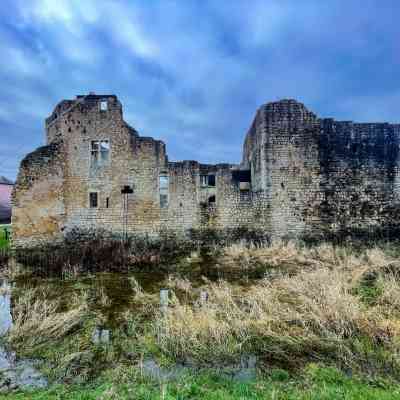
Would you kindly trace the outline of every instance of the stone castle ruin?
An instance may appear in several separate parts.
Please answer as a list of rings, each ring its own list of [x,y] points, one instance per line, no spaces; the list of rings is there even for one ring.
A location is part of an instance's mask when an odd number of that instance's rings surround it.
[[[46,121],[47,144],[26,156],[22,161],[13,193],[13,239],[16,246],[26,246],[56,241],[75,228],[86,230],[104,230],[116,233],[157,235],[164,231],[186,234],[190,231],[205,229],[225,230],[246,229],[263,232],[272,238],[332,237],[354,234],[372,237],[396,235],[399,224],[400,187],[399,156],[400,125],[384,123],[357,123],[318,118],[302,104],[294,100],[283,100],[266,104],[260,107],[245,138],[242,161],[239,165],[225,164],[210,165],[192,161],[169,162],[164,142],[148,137],[143,137],[124,121],[121,103],[115,95],[97,95],[91,94],[61,101]]]

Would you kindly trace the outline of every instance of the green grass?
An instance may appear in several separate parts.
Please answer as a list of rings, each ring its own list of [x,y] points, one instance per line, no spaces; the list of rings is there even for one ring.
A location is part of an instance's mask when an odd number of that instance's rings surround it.
[[[0,399],[18,400],[22,399],[43,400],[57,399],[70,400],[132,399],[143,400],[175,399],[180,400],[188,399],[217,400],[259,400],[263,399],[300,400],[346,399],[363,400],[390,400],[400,399],[400,387],[387,382],[349,378],[335,368],[323,367],[311,363],[304,371],[301,376],[291,377],[287,374],[277,370],[270,371],[269,376],[253,382],[244,383],[236,382],[220,376],[207,374],[201,374],[194,376],[188,376],[175,382],[163,383],[146,381],[139,378],[137,374],[132,376],[127,375],[116,383],[118,377],[109,380],[86,386],[54,386],[46,390],[31,392],[0,395]]]
[[[10,241],[6,240],[5,233],[5,229],[7,229],[9,233],[11,230],[11,225],[0,225],[0,249],[5,248],[6,248],[9,246],[9,242]]]

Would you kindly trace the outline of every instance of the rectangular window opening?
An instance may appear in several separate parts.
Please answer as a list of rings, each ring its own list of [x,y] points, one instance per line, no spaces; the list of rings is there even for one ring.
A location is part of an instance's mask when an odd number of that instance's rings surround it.
[[[237,171],[232,171],[232,177],[233,181],[239,184],[239,189],[242,191],[249,191],[251,188],[251,170],[235,170]]]
[[[92,192],[89,194],[89,198],[90,208],[97,208],[98,206],[98,193],[96,192]]]
[[[201,187],[207,187],[208,185],[208,176],[206,175],[200,175],[200,183]]]
[[[110,144],[108,140],[102,140],[98,141],[92,141],[91,144],[91,165],[95,167],[106,165],[109,163],[110,155]]]
[[[215,187],[216,183],[215,175],[208,175],[208,186]]]
[[[103,100],[101,101],[100,102],[100,111],[107,111],[108,107],[108,103],[107,100]]]
[[[164,208],[168,207],[169,199],[169,177],[162,174],[159,178],[159,184],[160,204],[160,208]]]
[[[106,208],[109,208],[110,202],[110,200],[108,196],[106,199]]]

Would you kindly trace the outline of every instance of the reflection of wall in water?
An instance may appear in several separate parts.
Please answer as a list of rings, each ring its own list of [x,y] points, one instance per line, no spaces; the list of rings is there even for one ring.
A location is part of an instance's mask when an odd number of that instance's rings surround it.
[[[13,320],[12,322],[11,305],[11,286],[7,280],[2,280],[0,288],[0,336],[5,335],[12,326]]]

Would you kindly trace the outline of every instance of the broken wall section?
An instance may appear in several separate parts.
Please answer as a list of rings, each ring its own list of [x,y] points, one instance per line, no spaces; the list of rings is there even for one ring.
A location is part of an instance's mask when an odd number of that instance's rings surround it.
[[[57,142],[40,148],[26,156],[21,164],[17,180],[13,190],[12,199],[12,208],[13,245],[17,247],[22,246],[30,247],[47,243],[53,243],[62,239],[65,219],[64,196],[64,165],[63,142]]]

